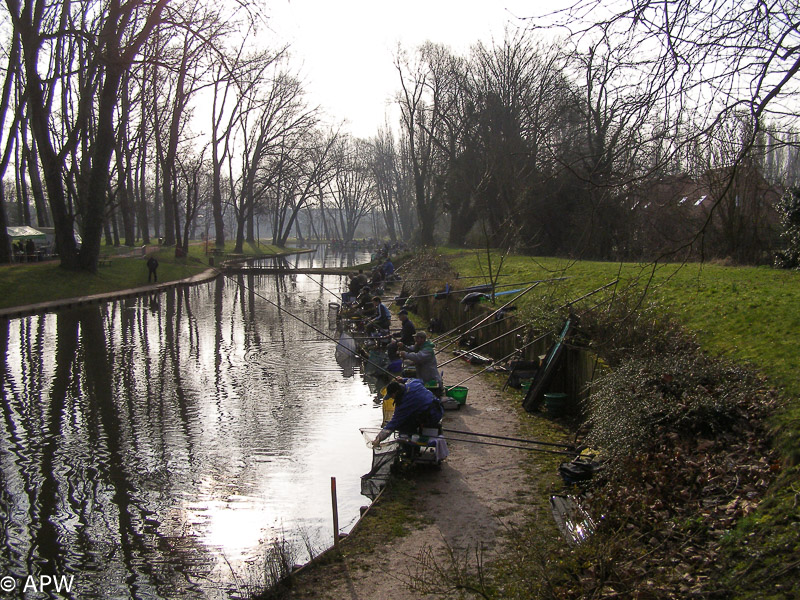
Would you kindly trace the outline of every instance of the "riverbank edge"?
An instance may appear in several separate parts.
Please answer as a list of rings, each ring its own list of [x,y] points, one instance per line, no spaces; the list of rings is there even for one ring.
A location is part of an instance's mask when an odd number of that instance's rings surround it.
[[[227,265],[231,263],[264,258],[264,256],[253,255],[222,262],[218,267],[212,266],[197,274],[184,278],[167,282],[149,284],[142,286],[117,290],[84,296],[79,296],[0,309],[0,319],[10,319],[52,312],[120,299],[143,296],[158,293],[172,288],[190,285],[196,285],[213,280],[220,276],[224,276],[224,271]],[[301,249],[288,252],[277,253],[268,257],[283,257],[312,252],[312,249]]]

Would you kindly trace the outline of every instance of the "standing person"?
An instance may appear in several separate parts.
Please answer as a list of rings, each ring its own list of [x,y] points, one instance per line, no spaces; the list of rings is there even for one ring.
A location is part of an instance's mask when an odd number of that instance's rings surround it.
[[[27,257],[28,262],[33,262],[35,257],[36,251],[35,244],[33,240],[29,238],[26,242],[25,246]]]
[[[159,264],[157,259],[153,255],[147,260],[148,274],[148,283],[150,282],[152,277],[153,282],[157,282],[157,269]]]
[[[388,384],[386,390],[386,396],[394,399],[395,408],[393,416],[372,441],[372,446],[378,446],[394,431],[407,435],[415,434],[419,427],[437,428],[443,417],[443,409],[441,401],[430,392],[419,379],[408,379],[399,381],[393,381]]]
[[[442,377],[438,369],[438,365],[434,351],[434,344],[427,340],[427,334],[423,331],[417,331],[414,337],[415,342],[414,346],[407,348],[403,345],[404,350],[399,353],[404,360],[408,360],[414,363],[417,377],[424,382],[429,382],[435,380],[440,386],[442,383]]]

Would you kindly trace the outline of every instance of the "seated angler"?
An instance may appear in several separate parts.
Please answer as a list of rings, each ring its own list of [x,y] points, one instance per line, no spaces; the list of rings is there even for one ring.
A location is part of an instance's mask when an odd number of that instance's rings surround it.
[[[395,406],[393,416],[380,431],[372,442],[372,446],[379,446],[381,442],[390,436],[393,431],[406,435],[414,435],[421,427],[430,428],[435,428],[439,426],[444,414],[441,401],[428,390],[419,379],[409,379],[402,381],[393,381],[388,384],[386,390],[386,398],[393,398]]]
[[[398,349],[402,347],[412,347],[415,342],[414,337],[416,333],[416,328],[409,318],[407,310],[403,309],[398,312],[398,317],[401,322],[401,329],[391,335],[395,340],[391,342],[387,350],[390,359],[394,359],[397,355]]]
[[[383,265],[382,264],[382,269],[384,276],[386,280],[393,278],[394,273],[395,269],[391,259],[387,257],[387,258]]]
[[[411,348],[401,344],[400,345],[404,350],[399,353],[401,358],[413,362],[416,368],[416,376],[424,382],[429,382],[435,380],[440,386],[442,383],[442,376],[438,369],[438,365],[434,351],[434,344],[427,340],[427,334],[423,331],[417,331],[414,337],[415,343]]]
[[[388,308],[382,302],[380,296],[373,296],[372,301],[375,311],[374,316],[367,324],[367,331],[384,331],[389,329],[391,321],[391,314]]]

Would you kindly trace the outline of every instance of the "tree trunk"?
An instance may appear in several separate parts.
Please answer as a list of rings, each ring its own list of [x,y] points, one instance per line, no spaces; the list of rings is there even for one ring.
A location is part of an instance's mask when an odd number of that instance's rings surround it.
[[[97,113],[97,130],[93,146],[91,170],[84,200],[85,212],[83,226],[83,240],[79,255],[79,263],[82,268],[96,272],[99,255],[109,179],[109,166],[115,146],[115,141],[113,117],[121,76],[120,68],[112,64],[106,66],[105,78],[100,95]]]
[[[24,156],[20,157],[19,149],[17,149],[16,156],[16,161],[17,165],[16,172],[16,180],[17,196],[20,224],[31,226],[31,217],[28,199],[27,180],[25,176],[25,163]]]
[[[38,155],[36,148],[35,141],[31,141],[30,147],[26,142],[23,147],[23,154],[26,158],[30,180],[31,191],[34,201],[37,217],[37,225],[43,227],[49,227],[51,223],[50,215],[48,210],[41,179],[38,162]]]
[[[7,230],[8,223],[5,208],[5,198],[4,187],[0,180],[0,263],[8,263],[12,262],[13,254],[11,246],[11,239],[8,235]]]
[[[108,247],[114,245],[114,236],[112,235],[110,219],[107,219],[104,224],[105,243]]]

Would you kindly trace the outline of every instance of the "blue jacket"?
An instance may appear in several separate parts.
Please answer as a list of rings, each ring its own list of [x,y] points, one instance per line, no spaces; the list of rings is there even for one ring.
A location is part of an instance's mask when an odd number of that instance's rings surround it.
[[[414,433],[419,426],[426,427],[437,427],[443,416],[443,408],[441,402],[426,388],[420,379],[410,379],[405,382],[406,389],[401,399],[395,401],[395,410],[391,419],[383,428],[409,434]]]
[[[390,325],[391,319],[391,313],[385,305],[381,303],[377,306],[376,313],[374,320],[382,329],[388,329]]]

